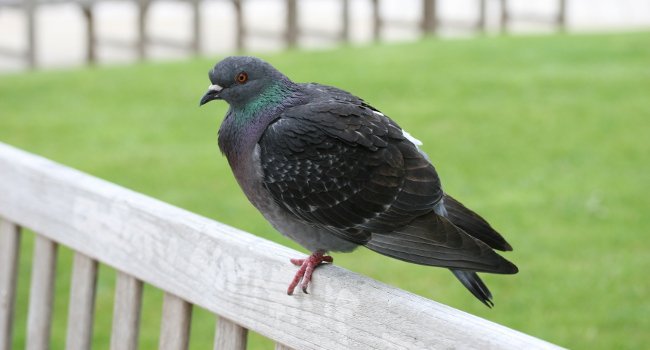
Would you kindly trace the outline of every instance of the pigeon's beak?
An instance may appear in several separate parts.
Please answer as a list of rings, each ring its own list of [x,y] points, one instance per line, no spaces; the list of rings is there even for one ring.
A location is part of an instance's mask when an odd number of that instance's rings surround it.
[[[223,89],[224,88],[216,84],[213,84],[209,86],[208,90],[201,99],[200,102],[199,106],[201,106],[213,100],[221,98],[219,96],[220,93]]]

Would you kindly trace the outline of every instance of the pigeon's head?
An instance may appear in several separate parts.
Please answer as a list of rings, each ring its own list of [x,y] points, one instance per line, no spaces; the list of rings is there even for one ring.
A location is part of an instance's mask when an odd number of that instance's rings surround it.
[[[249,102],[257,100],[259,96],[268,92],[277,90],[278,86],[284,86],[290,83],[289,79],[268,63],[256,57],[244,56],[232,56],[224,59],[216,64],[209,72],[209,77],[211,84],[205,94],[200,101],[200,106],[210,101],[219,99],[224,100],[234,107],[241,107],[246,106]]]

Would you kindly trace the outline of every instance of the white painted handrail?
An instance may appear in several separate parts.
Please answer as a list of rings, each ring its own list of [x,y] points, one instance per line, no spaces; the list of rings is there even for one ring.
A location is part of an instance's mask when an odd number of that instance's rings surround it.
[[[30,229],[49,240],[65,246],[173,295],[211,311],[232,323],[265,335],[280,344],[297,349],[414,349],[447,348],[502,349],[555,349],[555,345],[331,265],[318,268],[318,281],[308,295],[286,296],[286,284],[295,272],[295,268],[288,260],[302,254],[271,242],[42,158],[0,143],[0,216],[18,225]]]

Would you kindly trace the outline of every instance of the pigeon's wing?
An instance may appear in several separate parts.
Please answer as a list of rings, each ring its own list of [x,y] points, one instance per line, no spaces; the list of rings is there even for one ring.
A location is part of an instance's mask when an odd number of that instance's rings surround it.
[[[443,196],[438,176],[434,168],[418,151],[415,145],[405,138],[401,129],[387,117],[362,104],[357,104],[339,100],[329,100],[290,108],[266,129],[259,142],[261,150],[260,159],[263,172],[263,183],[278,204],[304,221],[324,226],[334,233],[358,244],[365,244],[370,240],[370,232],[390,232],[408,223],[418,216],[431,211],[433,207]]]

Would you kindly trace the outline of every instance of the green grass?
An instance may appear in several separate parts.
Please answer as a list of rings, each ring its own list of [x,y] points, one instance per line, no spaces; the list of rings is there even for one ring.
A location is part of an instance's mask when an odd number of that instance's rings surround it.
[[[519,265],[521,272],[514,276],[484,276],[495,295],[496,307],[490,311],[478,302],[445,270],[405,264],[361,249],[352,254],[335,254],[337,264],[374,278],[533,335],[572,348],[605,349],[639,349],[650,343],[650,278],[646,277],[650,263],[650,190],[650,33],[608,35],[531,37],[436,41],[312,52],[295,51],[264,56],[296,81],[314,81],[339,86],[363,97],[423,141],[442,178],[445,189],[490,220],[516,248],[506,256]],[[39,72],[0,76],[0,140],[231,225],[296,248],[295,244],[277,234],[245,199],[216,146],[217,129],[227,106],[216,102],[199,109],[198,101],[208,85],[207,72],[217,58],[173,63],[94,68],[70,71]],[[101,267],[94,343],[97,348],[107,348],[111,323],[114,271]],[[64,345],[71,253],[63,248],[58,267],[53,349]],[[15,344],[18,349],[24,344],[32,237],[28,233],[22,250]],[[149,286],[145,292],[141,348],[156,348],[162,295]],[[195,310],[191,345],[194,350],[211,347],[215,318],[205,311]],[[249,340],[253,349],[268,348],[270,343],[256,335]]]

